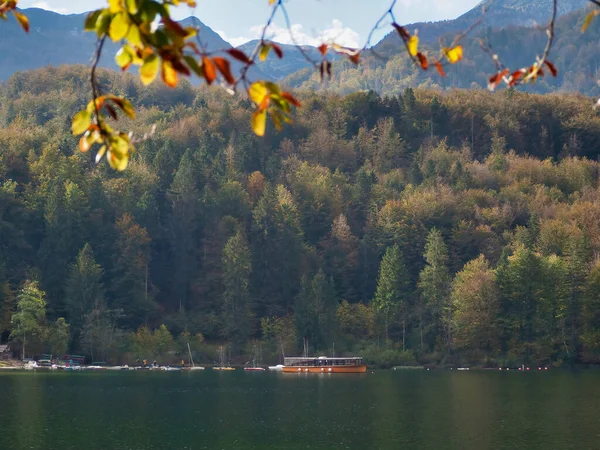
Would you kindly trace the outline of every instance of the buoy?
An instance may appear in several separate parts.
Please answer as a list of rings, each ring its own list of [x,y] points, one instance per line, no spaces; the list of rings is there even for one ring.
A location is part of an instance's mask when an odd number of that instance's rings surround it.
[[[502,371],[502,368],[500,366],[499,371]]]
[[[528,371],[531,369],[528,367],[525,369]]]
[[[505,369],[508,371],[511,369],[509,368]]]
[[[545,367],[544,370],[548,370],[548,367]]]
[[[541,371],[542,370],[540,366],[539,368],[537,369]]]
[[[520,371],[523,369],[520,367],[517,369]]]

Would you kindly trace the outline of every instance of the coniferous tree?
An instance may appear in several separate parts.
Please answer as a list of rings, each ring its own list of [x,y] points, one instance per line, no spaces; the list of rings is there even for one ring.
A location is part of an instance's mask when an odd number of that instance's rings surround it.
[[[104,272],[101,266],[96,263],[93,251],[90,245],[86,243],[79,253],[75,263],[71,265],[70,272],[65,289],[66,293],[66,307],[71,327],[71,335],[73,339],[73,344],[76,349],[79,344],[81,332],[85,322],[85,318],[88,313],[93,310],[103,309],[105,304],[105,292],[102,280]]]
[[[383,319],[384,325],[385,339],[387,340],[389,336],[389,328],[396,315],[399,319],[402,327],[402,340],[403,350],[406,350],[406,330],[409,318],[411,312],[409,303],[411,295],[411,291],[410,280],[403,259],[400,247],[397,244],[388,248],[381,262],[376,293],[373,301],[373,305]]]
[[[228,240],[223,250],[222,262],[223,270],[223,329],[225,337],[231,340],[237,351],[246,342],[251,332],[251,318],[249,284],[249,279],[252,271],[251,256],[247,241],[243,233],[239,231]]]
[[[420,319],[421,345],[423,346],[426,341],[429,348],[433,348],[439,339],[445,348],[450,349],[452,338],[452,306],[450,300],[451,278],[448,267],[448,251],[441,232],[434,227],[428,235],[424,255],[427,264],[420,274],[419,287],[421,294],[421,315]]]

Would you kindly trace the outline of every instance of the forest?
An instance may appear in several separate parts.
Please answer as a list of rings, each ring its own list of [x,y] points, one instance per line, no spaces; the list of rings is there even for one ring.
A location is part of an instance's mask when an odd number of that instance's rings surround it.
[[[94,361],[128,362],[140,358],[181,359],[189,343],[199,361],[214,361],[217,345],[227,345],[234,359],[244,360],[253,344],[261,344],[266,361],[301,352],[304,338],[314,354],[361,354],[371,365],[448,365],[593,364],[600,362],[600,197],[598,156],[600,119],[591,107],[593,100],[580,95],[522,93],[511,90],[493,94],[482,89],[438,91],[408,88],[392,97],[364,90],[344,96],[296,90],[303,107],[294,113],[294,123],[278,132],[268,127],[265,137],[257,137],[247,125],[254,108],[249,100],[182,81],[175,90],[158,84],[143,88],[136,77],[102,70],[97,77],[102,89],[130,98],[139,113],[136,120],[121,119],[121,126],[140,139],[128,169],[119,173],[80,150],[70,131],[72,115],[88,102],[88,74],[84,66],[63,66],[16,74],[0,87],[0,339],[30,356],[44,352],[81,352]]]

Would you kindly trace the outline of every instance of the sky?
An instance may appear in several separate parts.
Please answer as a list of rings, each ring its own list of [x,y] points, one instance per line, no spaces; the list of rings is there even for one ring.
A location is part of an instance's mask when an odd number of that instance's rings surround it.
[[[292,31],[296,40],[301,44],[312,45],[334,41],[339,44],[354,47],[363,47],[371,28],[389,7],[392,0],[287,0],[286,5],[292,24]],[[173,10],[175,16],[179,19],[194,15],[235,46],[259,37],[270,12],[267,0],[197,0],[198,6],[193,10],[186,6],[181,6]],[[397,20],[404,24],[425,21],[435,21],[455,18],[474,7],[481,0],[397,0],[394,12]],[[20,8],[37,7],[65,14],[86,12],[106,5],[106,0],[19,0]],[[290,35],[283,19],[280,15],[269,30],[268,38],[281,43],[291,43]],[[388,20],[383,29],[376,34],[373,44],[390,30]]]

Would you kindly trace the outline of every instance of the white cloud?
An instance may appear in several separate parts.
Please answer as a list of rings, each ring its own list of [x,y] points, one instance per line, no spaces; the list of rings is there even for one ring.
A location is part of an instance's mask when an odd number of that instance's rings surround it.
[[[317,46],[325,42],[330,43],[334,42],[339,45],[356,48],[360,47],[360,37],[358,33],[350,28],[344,26],[340,20],[332,19],[331,26],[318,33],[307,33],[302,24],[293,24],[290,29],[273,24],[268,29],[266,35],[267,39],[283,44],[293,44]],[[223,31],[216,31],[220,36],[234,46],[240,45],[254,39],[259,39],[262,33],[263,26],[254,26],[249,29],[249,36],[233,37],[228,37]]]
[[[51,11],[62,14],[66,14],[69,12],[67,8],[54,8],[50,6],[47,2],[43,1],[39,1],[32,4],[32,7],[46,10]]]
[[[241,45],[254,39],[256,38],[254,37],[230,37],[223,31],[215,30],[216,33],[223,39],[227,42],[231,44],[232,46],[237,47]]]

